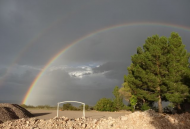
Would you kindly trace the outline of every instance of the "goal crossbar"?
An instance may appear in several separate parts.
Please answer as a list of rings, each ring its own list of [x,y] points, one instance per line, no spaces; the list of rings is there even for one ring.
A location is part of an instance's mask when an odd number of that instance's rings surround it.
[[[77,101],[65,101],[61,102],[58,102],[57,105],[57,118],[58,116],[59,108],[59,104],[66,103],[70,102],[79,103],[83,105],[83,116],[85,119],[85,103],[84,103]]]

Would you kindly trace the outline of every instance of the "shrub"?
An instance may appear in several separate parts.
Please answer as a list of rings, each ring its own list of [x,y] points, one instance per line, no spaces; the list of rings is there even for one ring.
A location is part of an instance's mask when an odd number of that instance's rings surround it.
[[[144,103],[141,107],[141,110],[144,111],[150,109],[150,105],[149,107],[148,103]]]
[[[43,109],[51,109],[52,107],[48,105],[39,105],[37,106],[36,107],[36,108]]]
[[[35,106],[22,104],[20,106],[24,108],[35,108]]]
[[[80,110],[83,110],[83,105],[81,105],[77,108]],[[85,105],[85,110],[89,110],[89,105]]]
[[[66,110],[73,110],[75,108],[71,105],[73,104],[67,103],[65,104],[63,104],[63,108],[61,109]]]
[[[128,106],[125,105],[123,109],[128,111],[132,111],[132,107],[130,105]]]
[[[90,110],[94,110],[94,107],[92,106],[89,107]]]
[[[134,95],[132,95],[130,99],[130,103],[132,110],[132,112],[134,112],[136,104],[137,104],[137,97]]]
[[[97,103],[95,107],[96,110],[101,111],[115,111],[116,110],[114,106],[114,102],[113,104],[112,100],[105,98],[101,98],[103,99],[100,99]]]
[[[169,103],[168,106],[167,105],[164,109],[164,113],[166,113],[171,114],[175,112],[175,107],[174,109],[175,105],[173,103]]]

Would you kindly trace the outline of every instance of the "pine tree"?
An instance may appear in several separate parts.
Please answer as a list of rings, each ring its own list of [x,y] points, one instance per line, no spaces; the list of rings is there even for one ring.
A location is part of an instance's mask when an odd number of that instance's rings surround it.
[[[167,92],[165,95],[167,100],[171,102],[177,107],[178,111],[182,110],[181,109],[180,104],[188,97],[189,93],[188,94],[189,89],[186,82],[185,78],[188,76],[189,76],[189,63],[188,61],[189,57],[189,53],[185,50],[185,45],[182,44],[182,41],[180,36],[176,33],[172,33],[171,36],[168,41],[169,46],[168,65],[168,74],[166,82],[167,86]]]
[[[150,37],[148,37],[144,45],[143,44],[143,49],[139,47],[137,49],[137,54],[132,56],[132,63],[128,69],[128,75],[126,79],[128,86],[131,90],[131,94],[136,96],[138,100],[138,103],[151,103],[157,101],[158,103],[158,107],[160,114],[162,111],[162,100],[168,100],[178,105],[183,102],[188,95],[188,88],[183,82],[183,78],[186,74],[187,68],[189,68],[188,58],[189,57],[182,43],[180,38],[177,33],[172,33],[169,40],[165,37],[160,37],[157,35]]]

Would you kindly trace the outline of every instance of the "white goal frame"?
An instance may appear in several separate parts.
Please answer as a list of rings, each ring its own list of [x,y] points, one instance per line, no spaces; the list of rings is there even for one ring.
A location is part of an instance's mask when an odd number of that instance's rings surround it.
[[[58,102],[57,105],[57,116],[58,118],[59,105],[59,104],[71,102],[79,103],[83,105],[83,118],[85,118],[85,103],[84,103],[77,101],[64,101],[62,102]]]

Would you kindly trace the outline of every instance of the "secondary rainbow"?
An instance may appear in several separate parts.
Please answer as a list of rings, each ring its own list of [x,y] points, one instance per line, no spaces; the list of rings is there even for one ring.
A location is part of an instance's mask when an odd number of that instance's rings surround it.
[[[103,28],[104,29],[101,29],[94,31],[93,32],[82,37],[76,40],[67,46],[65,47],[50,59],[41,71],[36,77],[30,86],[25,95],[22,101],[22,104],[25,104],[30,94],[30,93],[34,87],[37,83],[41,76],[43,76],[43,75],[46,70],[54,61],[60,57],[63,53],[74,45],[78,43],[87,38],[89,38],[95,35],[96,34],[103,32],[108,31],[112,29],[120,28],[124,27],[135,26],[155,26],[168,27],[180,29],[187,31],[190,31],[190,27],[188,27],[180,25],[166,23],[152,22],[137,22],[133,23],[128,23],[116,25],[111,26]]]
[[[92,4],[91,2],[83,5],[79,8],[77,8],[73,10],[72,11],[67,13],[66,15],[62,16],[59,18],[55,20],[49,25],[43,29],[27,43],[26,44],[17,55],[11,63],[8,69],[4,75],[0,78],[0,87],[3,84],[13,69],[15,65],[16,65],[29,49],[30,47],[31,49],[31,46],[36,44],[38,40],[39,39],[46,34],[56,26],[62,23],[66,20],[70,18],[72,16],[74,16],[82,10],[87,9],[85,8]],[[97,3],[99,4],[98,1]]]

